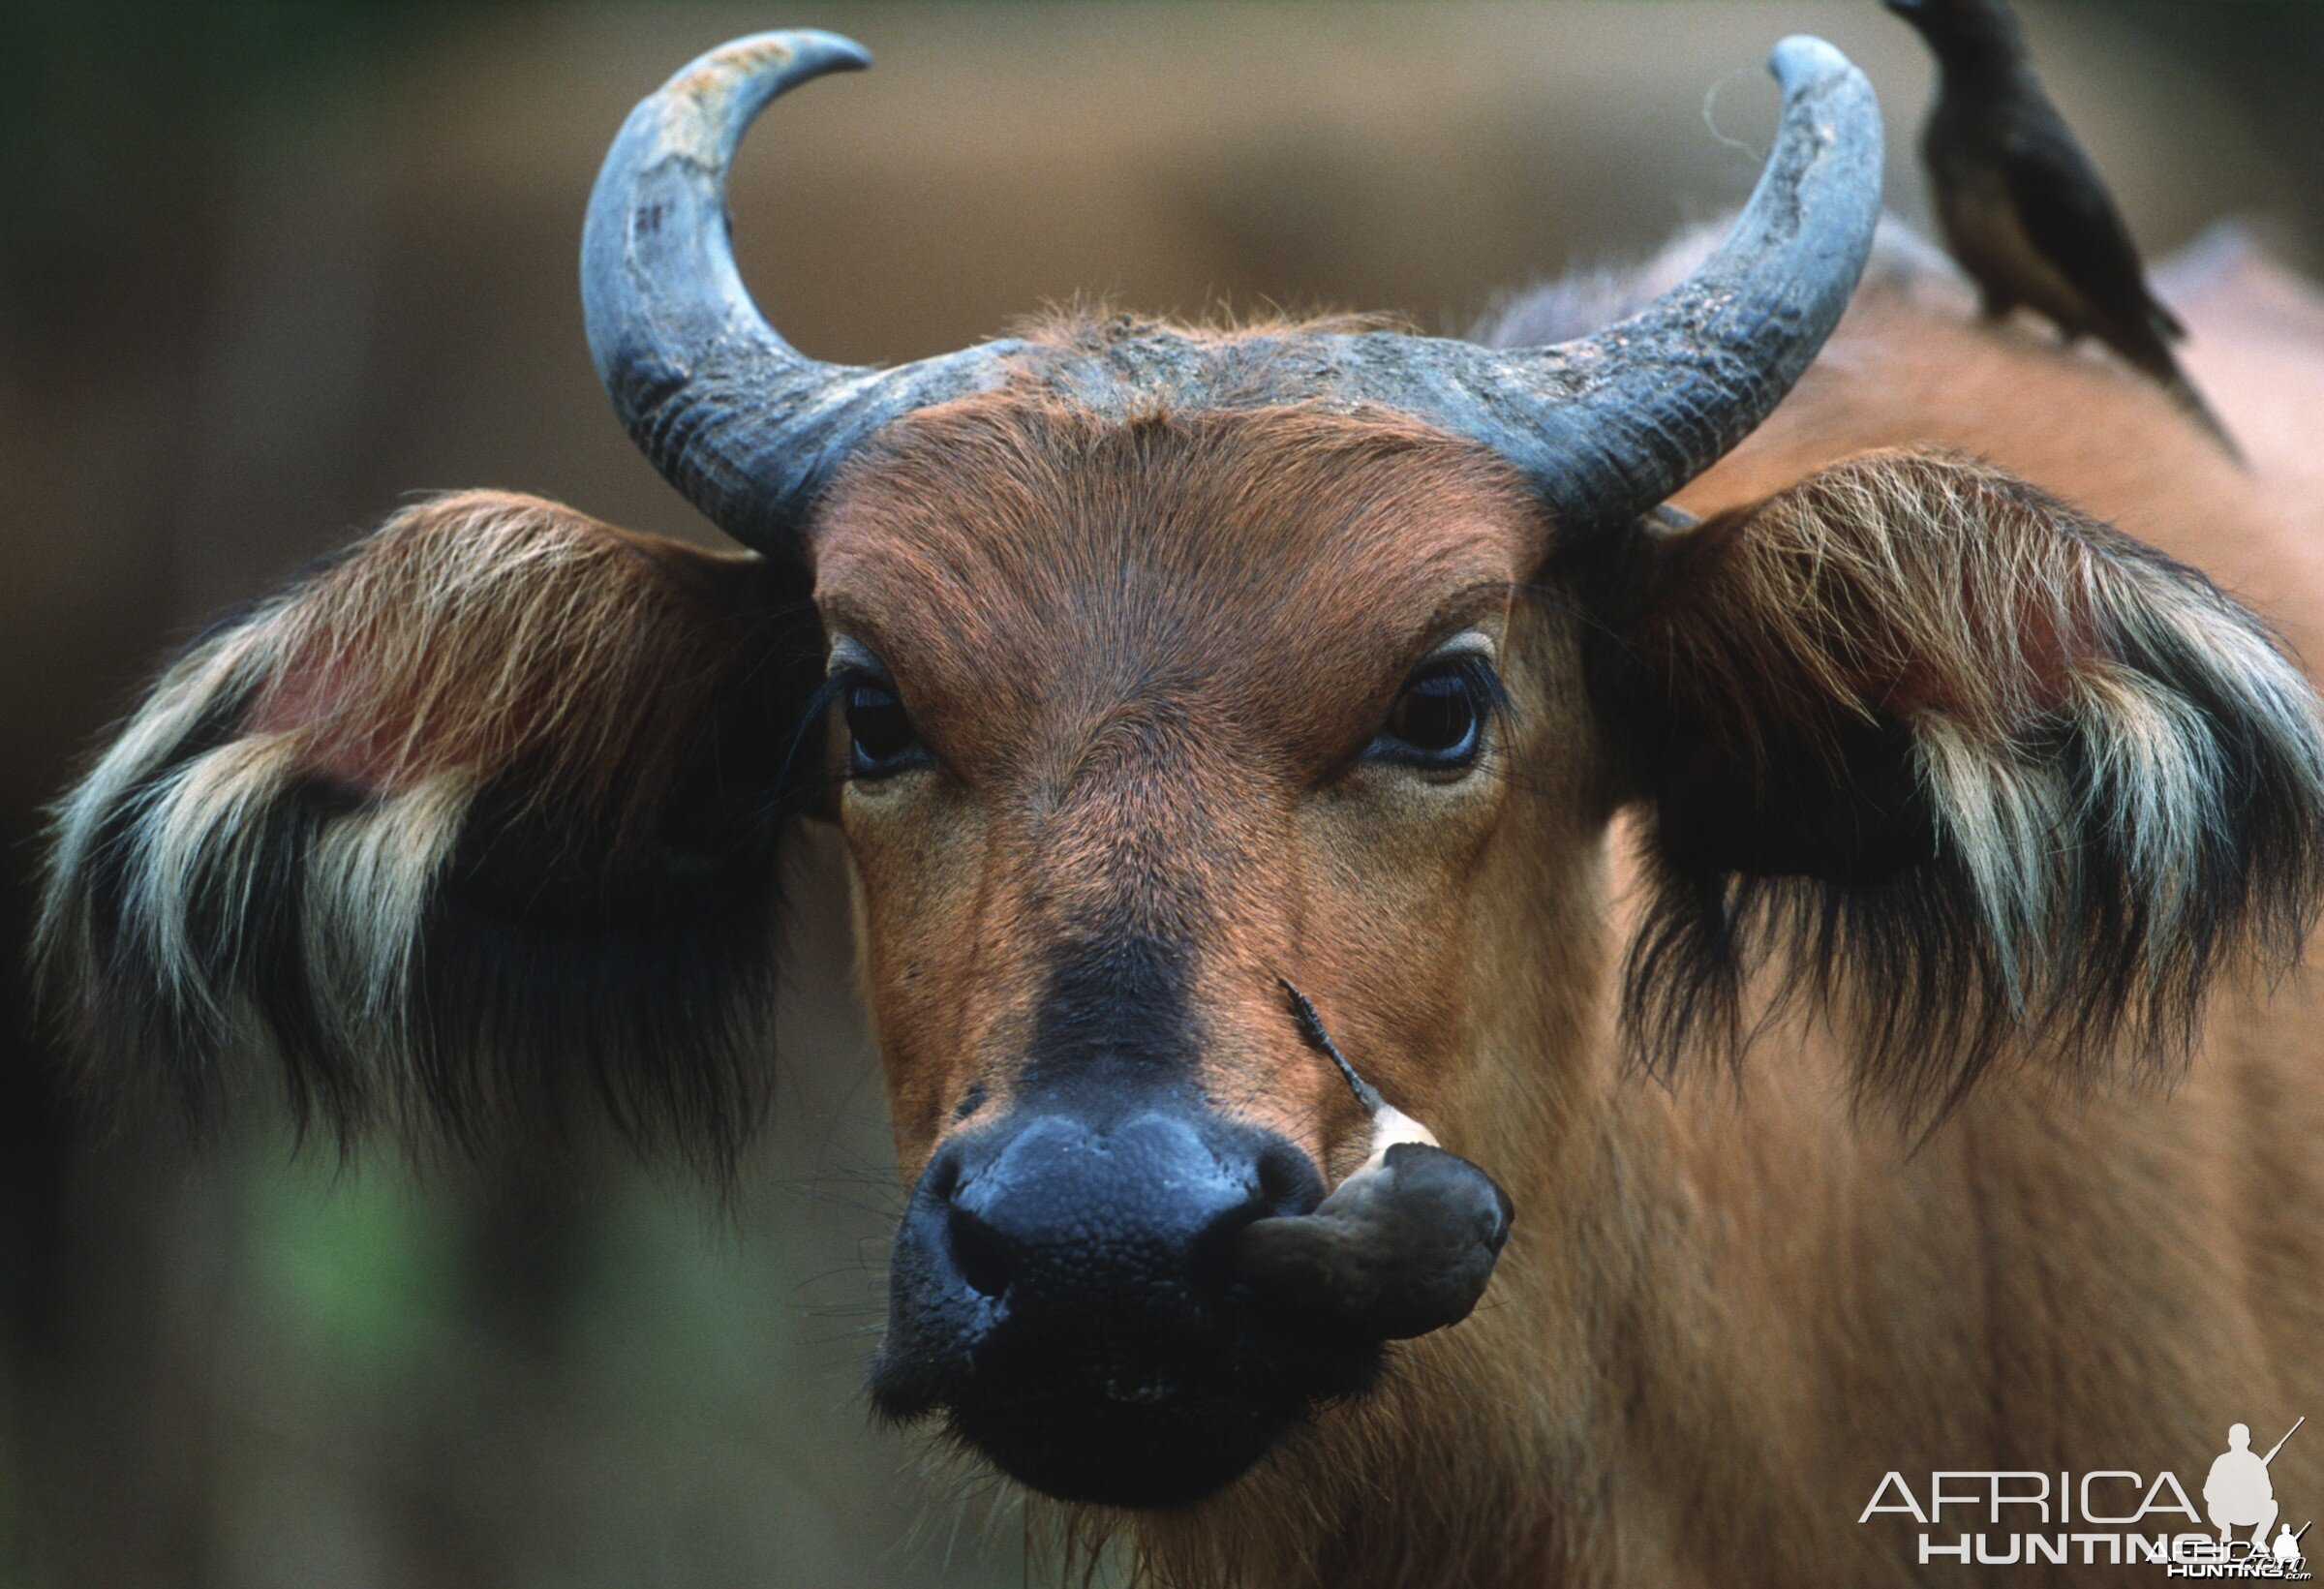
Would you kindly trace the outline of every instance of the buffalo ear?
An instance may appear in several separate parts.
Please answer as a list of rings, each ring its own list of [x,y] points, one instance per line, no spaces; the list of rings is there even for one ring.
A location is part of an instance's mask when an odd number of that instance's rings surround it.
[[[1625,963],[1625,1025],[1646,1062],[1667,1069],[1695,1048],[1736,1058],[1747,1042],[1743,987],[1764,966],[1778,1005],[1806,997],[1844,1021],[1853,1042],[1859,1096],[1912,1117],[1942,1112],[2004,1054],[2091,1077],[2117,1064],[2166,1066],[2188,1052],[2206,992],[2240,951],[2281,964],[2297,957],[2324,889],[2324,745],[2312,689],[2259,622],[2193,571],[2008,475],[1956,455],[1881,450],[1831,466],[1763,502],[1681,532],[1650,531],[1619,645],[1607,647],[1602,701],[1632,761],[1646,829],[1647,909]]]
[[[205,1117],[237,1076],[272,1080],[297,1115],[347,1139],[375,1124],[496,1151],[519,1137],[560,1143],[606,1119],[633,1143],[723,1168],[762,1113],[773,1054],[780,839],[812,786],[789,758],[815,702],[820,656],[811,610],[773,565],[627,534],[537,499],[470,492],[419,504],[290,588],[211,629],[162,676],[59,811],[50,841],[39,948],[49,996],[78,1029],[83,1079],[94,1092],[132,1100],[154,1094]]]

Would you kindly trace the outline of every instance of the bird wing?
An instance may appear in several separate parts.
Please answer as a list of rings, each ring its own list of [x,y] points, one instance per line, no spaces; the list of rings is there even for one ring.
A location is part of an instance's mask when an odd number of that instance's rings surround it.
[[[2113,315],[2150,318],[2173,336],[2185,335],[2181,324],[2149,291],[2135,245],[2100,175],[2062,125],[2022,127],[2009,138],[2003,167],[2012,203],[2030,240],[2095,307]]]

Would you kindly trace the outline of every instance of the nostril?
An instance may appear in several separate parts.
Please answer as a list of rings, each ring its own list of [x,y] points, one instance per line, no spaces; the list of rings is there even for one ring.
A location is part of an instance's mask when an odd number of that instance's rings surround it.
[[[956,1268],[971,1288],[988,1297],[998,1298],[1006,1291],[1013,1277],[1013,1267],[998,1236],[973,1214],[955,1203],[948,1210],[947,1233]]]
[[[1288,1142],[1279,1140],[1267,1144],[1260,1152],[1257,1165],[1259,1209],[1254,1217],[1304,1214],[1311,1211],[1321,1200],[1323,1188],[1320,1176],[1305,1153]]]
[[[927,1190],[930,1197],[938,1201],[949,1201],[958,1186],[960,1178],[960,1159],[955,1155],[946,1152],[931,1165],[927,1173]]]
[[[1234,1268],[1234,1255],[1243,1231],[1260,1219],[1311,1212],[1322,1198],[1322,1178],[1304,1152],[1280,1138],[1262,1143],[1250,1163],[1250,1179],[1242,1183],[1249,1193],[1241,1201],[1217,1212],[1195,1239],[1187,1258],[1189,1274],[1199,1288],[1214,1291],[1227,1282]]]

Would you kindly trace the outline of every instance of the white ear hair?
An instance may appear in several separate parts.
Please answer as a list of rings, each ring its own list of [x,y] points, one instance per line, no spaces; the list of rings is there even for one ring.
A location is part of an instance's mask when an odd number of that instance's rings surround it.
[[[279,1080],[292,1108],[345,1139],[377,1123],[431,1130],[466,1146],[493,1138],[558,1141],[566,1118],[607,1117],[640,1146],[669,1146],[722,1174],[762,1110],[777,992],[777,842],[789,809],[780,767],[798,718],[759,563],[645,541],[538,499],[474,492],[416,504],[327,566],[211,634],[167,673],[56,817],[39,941],[49,996],[79,1027],[83,1085],[138,1100],[153,1093],[203,1115],[247,1067]]]
[[[1769,965],[1777,999],[1803,996],[1850,1019],[1858,1094],[1911,1117],[1941,1112],[2005,1050],[2086,1079],[2132,1066],[2168,1067],[2188,1054],[2207,991],[2232,960],[2280,966],[2296,961],[2324,895],[2324,725],[2312,688],[2264,626],[2202,576],[2015,478],[1960,455],[1885,449],[1844,460],[1698,533],[1709,540],[1640,626],[1664,740],[1654,795],[1653,902],[1625,967],[1625,1021],[1648,1064],[1667,1071],[1698,1034],[1733,1059],[1756,1026],[1739,1002],[1753,967]]]

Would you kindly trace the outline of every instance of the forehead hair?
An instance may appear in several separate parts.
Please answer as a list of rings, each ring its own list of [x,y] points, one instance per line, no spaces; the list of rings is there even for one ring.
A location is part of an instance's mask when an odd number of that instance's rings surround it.
[[[1510,467],[1485,449],[1400,416],[1294,406],[1101,414],[1040,392],[1003,390],[924,411],[897,423],[854,461],[835,487],[811,537],[818,598],[832,626],[870,645],[896,673],[939,734],[945,714],[1055,706],[1063,691],[1101,700],[1241,693],[1245,715],[1266,696],[1303,691],[1311,711],[1390,688],[1445,627],[1505,602],[1511,583],[1529,575],[1550,538],[1543,510]]]

